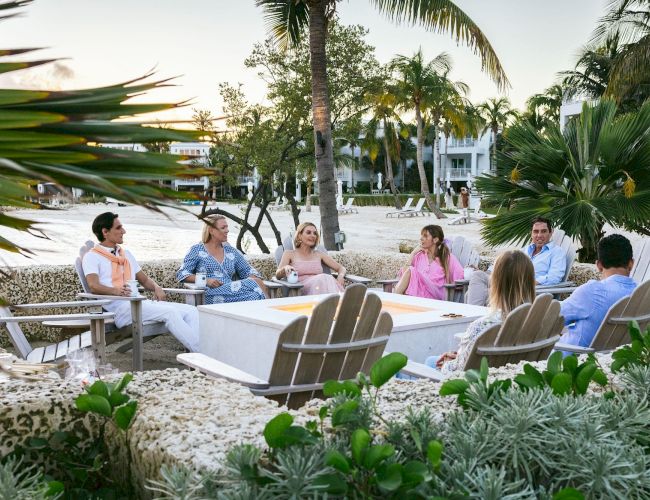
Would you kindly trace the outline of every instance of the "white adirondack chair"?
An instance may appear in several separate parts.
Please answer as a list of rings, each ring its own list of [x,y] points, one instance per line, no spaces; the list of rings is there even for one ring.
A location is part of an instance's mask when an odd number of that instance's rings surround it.
[[[583,347],[562,343],[557,343],[555,349],[581,354],[586,353],[611,351],[624,344],[631,342],[628,331],[628,323],[635,319],[643,331],[650,322],[650,279],[639,285],[630,296],[624,297],[611,306],[588,347]]]
[[[533,304],[523,304],[511,311],[502,323],[489,327],[478,337],[462,371],[480,368],[481,358],[486,357],[490,367],[498,367],[511,363],[517,363],[521,361],[538,361],[546,359],[560,337],[564,326],[564,320],[560,313],[560,303],[549,294],[543,294],[537,296]],[[409,363],[402,373],[417,377],[422,377],[440,381],[444,378],[441,372],[427,366]]]
[[[114,313],[102,312],[102,306],[108,303],[108,299],[95,301],[78,301],[15,305],[11,307],[5,306],[0,306],[0,326],[4,325],[9,334],[11,342],[19,356],[32,363],[41,363],[54,362],[64,357],[71,352],[88,347],[92,347],[95,355],[101,364],[105,362],[105,347],[107,340],[105,333],[106,322],[112,320]],[[33,348],[20,327],[20,323],[41,323],[54,320],[75,321],[83,321],[89,325],[90,330],[81,334],[70,337],[60,342],[37,348]],[[87,309],[85,313],[14,316],[12,312],[12,308],[19,311],[31,311],[37,309],[49,309],[78,308]],[[109,343],[118,339],[116,335],[111,335],[108,339]]]
[[[410,209],[413,202],[413,198],[409,197],[404,205],[401,210],[387,212],[385,217],[391,217],[394,215],[399,214],[405,211]]]
[[[361,285],[348,286],[341,299],[337,294],[331,295],[316,305],[309,319],[305,316],[300,316],[287,325],[280,335],[273,364],[268,381],[263,380],[200,353],[181,354],[177,356],[178,361],[209,375],[237,382],[250,388],[251,392],[271,398],[292,409],[300,407],[308,400],[318,397],[325,381],[332,379],[342,380],[354,378],[359,371],[367,373],[374,362],[381,357],[392,329],[392,320],[389,314],[381,311],[382,304],[378,296],[372,293],[366,294],[366,288]]]
[[[142,322],[142,302],[146,298],[142,296],[136,297],[110,296],[91,293],[82,268],[82,261],[85,254],[93,248],[95,244],[89,240],[80,249],[79,255],[75,261],[75,268],[84,292],[77,294],[79,298],[98,300],[96,299],[121,300],[129,301],[131,305],[132,323],[118,330],[114,325],[107,325],[107,331],[112,333],[114,331],[124,337],[132,336],[132,341],[119,347],[118,351],[123,353],[133,348],[133,370],[143,371],[143,343],[161,334],[170,333],[163,322]],[[162,288],[167,293],[174,293],[182,295],[186,298],[186,302],[193,305],[197,303],[197,297],[202,297],[205,292],[201,289],[192,289]],[[75,326],[64,320],[58,326],[64,327]],[[203,299],[198,299],[201,303]]]
[[[356,199],[352,197],[347,200],[346,204],[339,207],[338,206],[338,210],[339,214],[354,213],[358,213],[358,209],[352,205]]]

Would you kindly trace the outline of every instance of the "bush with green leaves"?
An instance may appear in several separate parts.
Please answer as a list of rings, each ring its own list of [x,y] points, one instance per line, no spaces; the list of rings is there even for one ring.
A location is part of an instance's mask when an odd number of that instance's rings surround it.
[[[110,457],[105,437],[108,425],[121,432],[128,429],[132,422],[137,408],[137,402],[124,393],[125,388],[133,378],[131,374],[125,374],[120,381],[114,382],[96,381],[85,389],[85,393],[78,396],[75,400],[75,405],[78,410],[99,416],[99,430],[96,436],[89,440],[75,431],[57,431],[46,437],[29,438],[22,446],[18,446],[10,457],[21,460],[26,466],[42,468],[51,480],[49,484],[49,495],[57,494],[66,499],[107,498],[124,498],[130,494],[130,484],[122,478],[116,478],[111,469],[109,462]],[[126,459],[130,460],[129,452]]]
[[[647,326],[645,332],[642,333],[637,321],[631,321],[628,326],[628,330],[632,343],[628,346],[623,346],[615,351],[612,356],[613,361],[611,367],[612,372],[616,373],[622,370],[626,370],[633,366],[650,366],[650,325]]]
[[[13,457],[9,457],[0,462],[0,500],[41,500],[57,498],[59,495],[55,493],[56,485],[52,489],[41,473],[33,466],[28,466],[23,463],[23,460]]]

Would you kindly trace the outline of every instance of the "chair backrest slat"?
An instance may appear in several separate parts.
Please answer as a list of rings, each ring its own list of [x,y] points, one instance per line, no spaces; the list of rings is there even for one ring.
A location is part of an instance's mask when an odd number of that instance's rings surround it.
[[[423,206],[426,200],[424,199],[426,198],[420,198],[417,203],[414,209],[412,209],[416,212],[422,211]]]
[[[630,277],[639,284],[644,282],[650,280],[650,238],[644,238],[634,245],[634,264]]]
[[[84,256],[91,250],[95,247],[94,243],[89,239],[79,250],[79,255],[75,261],[75,269],[80,282],[85,293],[92,293],[88,285],[83,269],[82,264]]]
[[[33,350],[18,323],[2,323],[0,320],[0,325],[4,326],[7,330],[12,344],[23,359],[26,359],[29,353]],[[7,317],[12,317],[13,315],[10,309],[5,306],[0,306],[0,316]]]
[[[393,323],[391,315],[386,312],[381,312],[374,328],[372,336],[373,338],[382,337],[388,337],[392,331]],[[358,371],[369,374],[373,364],[382,356],[385,349],[386,343],[367,349],[366,356],[361,367]]]
[[[631,341],[626,324],[615,324],[608,321],[613,318],[624,317],[633,319],[642,317],[650,313],[650,279],[638,286],[629,297],[624,297],[611,306],[592,340],[590,347],[599,350],[610,350],[620,346]],[[649,320],[640,320],[639,325],[643,331],[648,324]]]
[[[411,197],[409,197],[404,205],[403,204],[402,210],[406,210],[410,209],[411,206],[413,202],[413,198]]]

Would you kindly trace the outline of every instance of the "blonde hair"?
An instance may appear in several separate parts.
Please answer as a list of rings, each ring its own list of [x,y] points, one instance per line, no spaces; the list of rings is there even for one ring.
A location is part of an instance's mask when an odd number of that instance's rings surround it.
[[[211,227],[216,227],[216,223],[220,220],[225,220],[226,218],[225,216],[218,214],[210,215],[203,218],[204,224],[202,232],[202,242],[206,243],[210,240],[211,236],[209,231]]]
[[[313,248],[314,249],[319,245],[320,238],[317,227],[313,223],[309,222],[303,222],[297,227],[293,239],[293,244],[295,249],[300,248],[302,241],[301,243],[300,237],[302,233],[306,227],[310,226],[314,228],[316,232],[316,240],[315,244]]]
[[[496,260],[491,276],[489,299],[490,307],[494,310],[500,310],[504,317],[521,304],[534,302],[535,296],[535,274],[532,262],[526,254],[518,250],[504,251]]]

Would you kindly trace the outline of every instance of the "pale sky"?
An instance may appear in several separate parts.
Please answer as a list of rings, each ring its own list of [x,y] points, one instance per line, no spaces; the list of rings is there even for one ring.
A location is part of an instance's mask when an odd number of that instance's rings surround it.
[[[155,67],[159,78],[178,76],[177,87],[156,92],[147,99],[158,101],[177,101],[193,99],[193,107],[210,110],[216,115],[221,115],[221,104],[218,93],[218,82],[242,83],[250,101],[262,101],[265,87],[254,71],[245,68],[243,62],[256,42],[264,40],[265,34],[262,12],[251,0],[38,0],[24,10],[23,17],[0,23],[0,48],[49,47],[30,58],[68,58],[57,65],[0,76],[0,87],[57,88],[78,88],[113,84],[138,77]],[[603,15],[607,0],[455,0],[457,4],[476,22],[491,42],[513,86],[507,93],[515,106],[522,107],[527,97],[553,84],[558,71],[572,68],[578,51],[588,40],[598,18]],[[396,54],[411,55],[421,46],[428,60],[445,50],[451,54],[454,62],[453,78],[467,83],[471,89],[470,97],[475,103],[498,95],[496,87],[480,70],[480,60],[465,47],[456,47],[448,34],[434,34],[416,26],[396,26],[379,15],[368,0],[343,0],[338,6],[341,23],[346,24],[362,24],[370,30],[367,41],[376,47],[376,56],[381,63],[386,63]],[[190,107],[177,111],[167,118],[190,119],[192,112]]]

